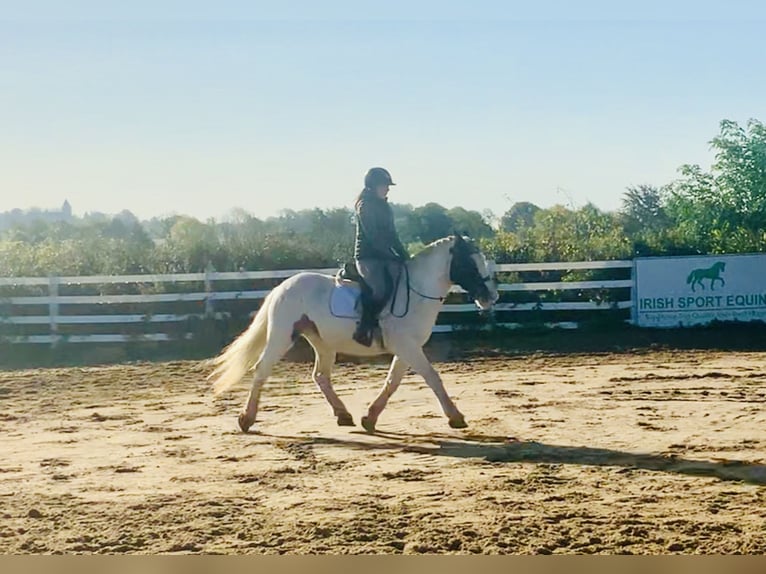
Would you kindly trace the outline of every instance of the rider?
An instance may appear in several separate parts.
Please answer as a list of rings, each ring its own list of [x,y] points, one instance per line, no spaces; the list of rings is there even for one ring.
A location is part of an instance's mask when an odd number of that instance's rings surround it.
[[[364,180],[365,187],[358,197],[355,204],[356,220],[356,235],[354,257],[357,270],[371,290],[371,301],[365,301],[366,297],[362,298],[363,304],[361,320],[354,334],[354,340],[366,346],[370,346],[372,342],[372,331],[377,322],[377,318],[390,294],[394,281],[398,276],[403,262],[409,258],[409,254],[399,239],[394,224],[393,212],[387,198],[389,187],[394,185],[390,174],[385,168],[373,167],[367,173]]]

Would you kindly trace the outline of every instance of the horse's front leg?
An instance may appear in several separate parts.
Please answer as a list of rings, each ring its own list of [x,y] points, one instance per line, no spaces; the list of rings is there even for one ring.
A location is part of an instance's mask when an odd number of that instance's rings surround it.
[[[387,404],[389,399],[398,388],[405,373],[408,367],[398,356],[394,356],[385,383],[378,396],[369,407],[367,415],[362,418],[361,423],[364,428],[367,432],[374,432],[378,417]]]
[[[392,351],[404,362],[410,365],[412,369],[422,377],[437,397],[444,413],[447,417],[452,428],[463,428],[467,427],[463,414],[458,409],[445,390],[442,379],[426,357],[421,346],[414,341],[405,339],[397,339],[389,342]]]
[[[725,286],[725,282],[722,277],[717,277],[712,281],[711,282],[711,290],[714,290],[714,287],[715,281],[719,281],[721,282],[721,286],[724,287]]]

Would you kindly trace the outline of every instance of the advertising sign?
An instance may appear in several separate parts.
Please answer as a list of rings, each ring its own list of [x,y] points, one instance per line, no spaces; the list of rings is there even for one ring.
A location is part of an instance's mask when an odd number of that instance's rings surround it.
[[[688,257],[646,258],[635,259],[634,319],[640,327],[674,327],[705,324],[714,320],[725,321],[766,321],[766,253],[743,255],[698,256]]]

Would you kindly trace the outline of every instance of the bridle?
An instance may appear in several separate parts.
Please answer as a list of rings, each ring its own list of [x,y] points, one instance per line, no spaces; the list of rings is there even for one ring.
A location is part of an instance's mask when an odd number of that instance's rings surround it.
[[[423,293],[411,285],[409,267],[406,261],[402,263],[398,277],[394,282],[390,310],[391,315],[397,318],[403,318],[408,314],[411,300],[410,293],[414,293],[423,299],[442,302],[446,301],[446,296],[433,296]],[[455,247],[451,248],[452,258],[450,269],[450,280],[464,288],[471,299],[477,299],[478,291],[482,288],[486,289],[486,283],[492,280],[491,275],[481,276],[478,272],[475,262],[471,261],[475,276],[471,280],[472,286],[468,288],[464,279],[461,280],[453,276],[453,266],[457,256],[465,256],[469,257],[479,251],[474,247],[466,244],[462,250]],[[407,296],[404,313],[398,316],[394,311],[397,300],[398,286],[402,277],[402,269],[404,272]],[[463,251],[463,253],[456,253],[456,251]]]

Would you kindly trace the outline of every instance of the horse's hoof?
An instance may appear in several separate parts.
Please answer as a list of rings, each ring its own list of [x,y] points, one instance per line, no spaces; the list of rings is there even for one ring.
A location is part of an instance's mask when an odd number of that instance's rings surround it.
[[[365,431],[369,433],[374,433],[375,429],[376,421],[373,420],[365,416],[361,420],[361,424]]]
[[[238,418],[238,422],[239,426],[243,433],[247,433],[253,424],[255,419],[250,419],[245,413],[241,413]]]
[[[462,415],[461,416],[453,419],[449,419],[449,427],[456,429],[461,429],[469,427]]]
[[[337,422],[338,426],[355,426],[352,415],[348,412],[337,415]]]

